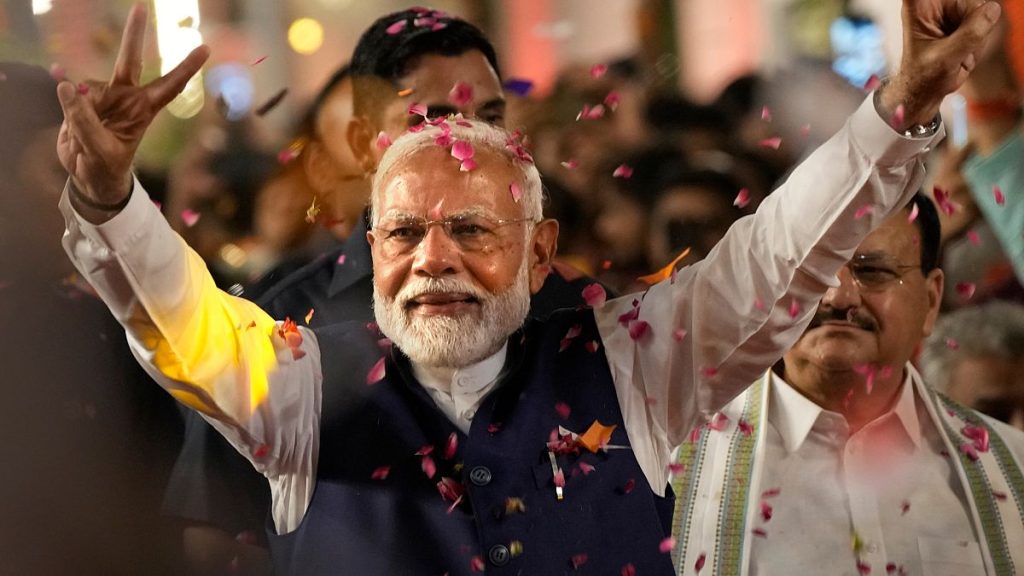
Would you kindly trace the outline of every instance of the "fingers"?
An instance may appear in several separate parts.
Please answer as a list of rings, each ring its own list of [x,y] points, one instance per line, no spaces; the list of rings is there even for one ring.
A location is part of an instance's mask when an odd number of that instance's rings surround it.
[[[66,123],[69,128],[69,138],[79,142],[86,150],[97,150],[98,138],[105,129],[88,98],[78,94],[77,89],[72,83],[66,81],[60,83],[57,88],[58,98],[64,113]]]
[[[150,100],[159,108],[163,108],[175,98],[185,87],[187,83],[200,69],[210,55],[210,50],[208,46],[202,45],[195,49],[177,66],[165,75],[155,80],[145,87]]]
[[[995,28],[999,20],[1002,9],[998,2],[988,1],[973,8],[966,16],[951,37],[953,55],[959,56],[962,66],[969,71],[976,65],[978,52],[982,49],[986,38]]]
[[[119,83],[137,85],[141,76],[143,47],[147,22],[147,11],[144,3],[136,3],[132,8],[127,18],[111,82],[113,84]]]

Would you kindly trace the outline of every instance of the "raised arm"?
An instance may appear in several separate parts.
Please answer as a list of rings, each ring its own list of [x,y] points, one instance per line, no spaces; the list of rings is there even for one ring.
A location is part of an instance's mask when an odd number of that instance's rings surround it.
[[[999,5],[975,3],[965,12],[961,1],[904,0],[905,45],[901,71],[881,88],[876,100],[865,102],[843,129],[801,164],[781,188],[765,200],[755,215],[739,220],[706,260],[680,271],[676,277],[651,288],[641,300],[636,320],[629,320],[633,296],[611,301],[596,314],[625,414],[646,414],[646,422],[628,422],[633,448],[656,463],[648,473],[656,487],[663,477],[668,451],[685,438],[690,429],[728,402],[783,355],[809,323],[819,299],[869,231],[907,201],[923,178],[922,154],[941,137],[941,133],[915,139],[901,133],[916,123],[928,124],[936,115],[943,96],[959,87],[971,67],[973,55],[998,18]],[[647,332],[627,329],[636,322],[647,322]],[[652,445],[637,446],[644,437],[651,438]]]

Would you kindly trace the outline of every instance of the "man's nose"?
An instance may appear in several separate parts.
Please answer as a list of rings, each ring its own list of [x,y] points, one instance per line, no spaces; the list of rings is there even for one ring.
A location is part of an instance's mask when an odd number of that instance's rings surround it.
[[[413,273],[424,276],[436,277],[458,273],[461,266],[461,251],[454,241],[448,235],[443,225],[429,226],[423,238],[415,250]]]
[[[839,270],[838,275],[839,285],[835,287],[831,287],[827,289],[822,299],[822,304],[831,306],[836,309],[846,309],[858,306],[861,304],[860,288],[854,280],[852,275],[848,267],[844,266]]]

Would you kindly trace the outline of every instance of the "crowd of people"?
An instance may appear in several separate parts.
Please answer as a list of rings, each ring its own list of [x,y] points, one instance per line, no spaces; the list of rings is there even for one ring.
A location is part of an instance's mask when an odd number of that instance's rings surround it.
[[[485,33],[461,19],[419,7],[379,18],[325,83],[287,141],[267,145],[253,117],[231,122],[212,106],[168,174],[131,174],[131,160],[148,124],[206,61],[205,46],[151,84],[139,84],[145,9],[133,7],[110,82],[76,86],[26,64],[0,63],[0,102],[12,134],[2,142],[0,309],[10,326],[0,341],[11,384],[2,420],[10,430],[2,555],[13,573],[464,574],[476,573],[721,574],[820,573],[825,565],[842,574],[1013,573],[1024,569],[1024,304],[1024,200],[1021,95],[996,2],[904,1],[904,60],[891,78],[859,89],[828,78],[811,88],[756,75],[737,78],[710,104],[691,102],[639,59],[587,63],[565,71],[544,98],[501,73],[499,56]],[[813,125],[783,105],[792,90],[825,89],[851,119],[835,126]],[[963,148],[942,141],[941,100],[956,90],[967,99],[970,140]]]

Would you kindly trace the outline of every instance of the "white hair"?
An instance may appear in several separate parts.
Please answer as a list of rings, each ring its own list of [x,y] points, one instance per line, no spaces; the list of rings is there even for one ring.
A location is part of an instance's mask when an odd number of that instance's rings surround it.
[[[543,195],[541,178],[535,165],[521,145],[519,136],[481,121],[458,118],[442,121],[450,130],[451,141],[467,141],[477,150],[486,149],[505,159],[519,172],[522,196],[519,202],[523,205],[525,217],[538,222],[543,218]],[[438,147],[436,139],[445,132],[439,125],[427,125],[417,132],[407,131],[390,145],[381,159],[372,183],[370,223],[376,224],[376,215],[383,184],[394,169],[403,165],[421,151]],[[509,194],[508,188],[494,192]],[[458,161],[452,158],[456,166]]]
[[[958,361],[969,358],[993,358],[1015,360],[1024,355],[1024,306],[1006,301],[994,301],[981,305],[964,308],[944,315],[939,319],[933,332],[924,342],[920,360],[922,374],[926,383],[939,391],[948,392],[949,381]]]

